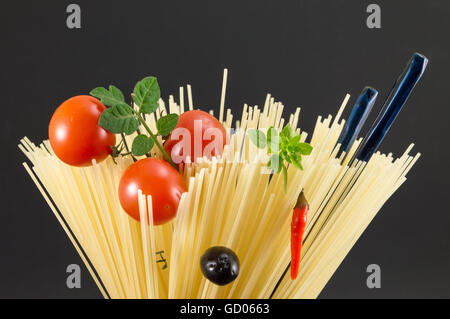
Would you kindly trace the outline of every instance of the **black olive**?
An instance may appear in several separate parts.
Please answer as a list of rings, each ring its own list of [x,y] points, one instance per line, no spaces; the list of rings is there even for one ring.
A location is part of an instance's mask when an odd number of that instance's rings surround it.
[[[200,267],[202,272],[205,277],[215,284],[223,286],[231,282],[236,279],[239,273],[239,269],[240,265],[239,260],[236,254],[230,249],[226,247],[220,246],[215,246],[207,249],[200,259]]]

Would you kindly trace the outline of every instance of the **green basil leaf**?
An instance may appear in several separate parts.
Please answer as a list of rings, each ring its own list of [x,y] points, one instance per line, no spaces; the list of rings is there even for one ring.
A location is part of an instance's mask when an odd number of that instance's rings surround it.
[[[295,153],[299,153],[301,151],[301,147],[298,143],[297,145],[291,146],[288,147],[290,151],[291,152]]]
[[[279,173],[281,170],[281,164],[282,166],[281,160],[278,154],[273,154],[270,158],[268,163],[268,167],[274,171],[275,172]]]
[[[298,148],[300,147],[298,145],[294,146],[292,145],[288,145],[287,148],[288,152],[292,153],[299,152]]]
[[[152,148],[154,144],[154,140],[147,136],[143,134],[136,136],[132,144],[132,151],[133,155],[137,156],[141,156],[147,154]]]
[[[248,132],[250,139],[258,148],[265,148],[267,144],[266,136],[265,136],[264,132],[261,131],[257,129],[249,129]]]
[[[267,134],[267,138],[268,154],[274,153],[278,153],[280,149],[280,138],[276,129],[272,126],[268,128]]]
[[[121,91],[116,87],[112,85],[110,85],[108,91],[107,89],[102,87],[98,87],[94,89],[90,92],[90,96],[91,95],[98,98],[101,102],[107,106],[111,107],[118,106],[124,106],[129,107],[127,103],[125,103],[124,97]]]
[[[157,81],[155,77],[150,76],[143,79],[136,84],[133,92],[134,94],[134,101],[139,107],[139,111],[146,114],[150,114],[154,112],[158,107],[158,101],[160,98],[160,88]]]
[[[113,95],[111,96],[115,97],[117,100],[125,102],[124,96],[120,89],[113,85],[110,85],[109,88],[109,92]]]
[[[292,134],[292,130],[290,126],[290,124],[287,124],[282,130],[280,133],[280,136],[286,138],[290,138]]]
[[[99,121],[99,125],[108,131],[116,134],[123,133],[129,135],[136,131],[139,125],[139,123],[129,106],[119,105],[115,105],[105,110],[100,117]]]
[[[295,156],[291,157],[291,162],[294,166],[300,170],[303,170],[303,167],[301,163],[301,157],[299,156]]]
[[[297,146],[300,142],[301,136],[299,135],[297,135],[293,137],[289,140],[289,145],[292,146]]]
[[[272,126],[271,125],[267,131],[267,141],[271,141],[272,138],[279,135],[278,134],[278,133],[276,129]]]
[[[289,163],[290,163],[292,162],[291,157],[291,153],[286,153],[288,154],[282,155],[284,156],[284,160]]]
[[[299,146],[300,147],[299,152],[304,155],[310,155],[313,149],[313,148],[310,144],[306,143],[300,143]]]
[[[279,153],[280,149],[280,137],[278,135],[274,137],[273,136],[269,144],[267,145],[270,145],[270,149],[272,153]]]
[[[167,115],[162,117],[158,120],[156,124],[158,132],[161,136],[165,136],[169,135],[171,131],[175,128],[178,122],[179,118],[180,117],[176,114],[169,114]]]

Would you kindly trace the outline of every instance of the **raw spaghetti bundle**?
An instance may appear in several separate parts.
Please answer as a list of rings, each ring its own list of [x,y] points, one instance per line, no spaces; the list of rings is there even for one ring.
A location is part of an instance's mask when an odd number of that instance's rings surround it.
[[[302,160],[303,171],[291,165],[287,169],[289,178],[284,189],[282,174],[268,174],[266,153],[257,150],[250,140],[248,132],[251,128],[265,130],[272,126],[279,131],[288,123],[292,129],[301,134],[301,141],[308,140],[308,134],[299,128],[300,107],[286,119],[282,117],[283,105],[268,94],[263,107],[244,105],[241,118],[235,122],[235,129],[221,156],[199,159],[193,163],[188,161],[181,172],[189,188],[180,199],[176,218],[171,222],[157,226],[153,224],[152,197],[139,193],[140,221],[135,220],[123,211],[117,195],[117,190],[122,173],[134,161],[129,157],[116,157],[117,163],[110,157],[89,167],[75,167],[67,165],[56,157],[48,140],[37,146],[27,138],[22,139],[19,147],[27,156],[31,164],[23,164],[82,259],[105,298],[316,298],[365,229],[390,196],[405,182],[407,173],[421,155],[410,156],[412,143],[399,158],[375,152],[367,162],[358,159],[358,153],[368,141],[358,138],[343,153],[340,137],[346,123],[341,117],[349,98],[347,94],[335,117],[318,118],[309,142],[313,147],[313,152]],[[198,264],[200,257],[207,248],[220,245],[231,248],[240,258],[240,272],[236,280],[225,286],[215,285],[204,277]],[[285,274],[290,262],[290,227],[292,210],[302,189],[309,202],[309,213],[304,234],[298,278],[294,281]],[[160,99],[158,111],[146,118],[146,124],[154,130],[159,116],[169,113],[181,114],[185,111],[184,88],[180,88],[180,99],[177,103],[171,95],[167,105]],[[228,130],[233,126],[233,116],[230,109],[224,112],[226,77],[225,71],[219,119]],[[188,110],[194,109],[191,88],[187,85]],[[152,150],[152,156],[163,158],[156,146]]]

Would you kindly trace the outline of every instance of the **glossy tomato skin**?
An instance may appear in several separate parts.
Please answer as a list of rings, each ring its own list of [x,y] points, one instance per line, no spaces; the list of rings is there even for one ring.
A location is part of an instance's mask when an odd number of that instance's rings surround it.
[[[182,193],[188,191],[183,177],[168,162],[154,158],[146,158],[138,161],[129,166],[124,172],[119,183],[119,198],[122,208],[132,217],[137,220],[140,220],[138,197],[138,192],[139,188],[145,195],[152,195],[153,219],[155,225],[160,225],[169,221],[175,217],[177,212],[178,206]]]
[[[58,158],[67,164],[75,166],[88,166],[92,164],[92,158],[101,163],[112,152],[111,147],[115,145],[116,141],[115,135],[99,126],[98,121],[102,113],[106,108],[100,101],[93,97],[89,96],[75,96],[62,103],[55,111],[50,121],[49,128],[49,139],[53,150]]]
[[[201,144],[202,156],[204,155],[211,159],[211,156],[220,156],[227,141],[227,136],[225,128],[223,126],[215,117],[208,113],[200,110],[191,110],[180,115],[178,123],[174,130],[166,141],[164,145],[165,150],[176,164],[186,163],[186,158],[189,154],[192,162],[194,159],[195,131],[194,129],[195,121],[201,121]],[[204,154],[205,148],[213,140],[205,138],[205,133],[209,128],[216,129],[221,133],[221,137],[219,143],[221,147],[217,150],[215,149],[209,154]],[[179,138],[172,137],[177,128],[184,128],[188,130],[191,138],[190,145],[190,154],[184,153],[180,143],[181,137]],[[179,158],[183,160],[179,163]],[[216,139],[215,135],[212,139]]]

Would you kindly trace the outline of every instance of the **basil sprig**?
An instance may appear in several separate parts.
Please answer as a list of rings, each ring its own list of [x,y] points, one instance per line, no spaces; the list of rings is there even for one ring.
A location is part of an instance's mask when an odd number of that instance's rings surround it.
[[[287,168],[286,163],[291,164],[303,171],[302,160],[302,155],[310,155],[313,148],[309,143],[300,142],[301,136],[297,132],[293,131],[288,123],[281,131],[280,134],[272,125],[267,131],[267,136],[263,131],[256,129],[252,129],[248,130],[248,134],[251,141],[259,148],[263,149],[267,147],[267,152],[270,157],[269,161],[267,164],[268,168],[277,173],[283,172],[284,188],[287,189]]]
[[[167,137],[176,126],[180,117],[176,114],[170,114],[160,117],[156,123],[157,129],[157,133],[153,132],[148,126],[143,117],[144,114],[151,114],[158,109],[160,96],[160,88],[156,78],[152,76],[149,76],[136,83],[132,96],[132,100],[130,104],[126,103],[122,90],[111,84],[108,89],[101,87],[97,87],[90,92],[91,95],[98,98],[102,103],[108,107],[101,115],[99,121],[99,125],[110,132],[117,134],[122,134],[122,139],[120,143],[113,147],[112,157],[114,158],[120,155],[150,156],[149,153],[155,144],[163,154],[166,159],[173,167],[177,168],[158,140],[157,136]],[[139,134],[134,138],[130,152],[125,141],[124,134],[129,135],[136,132]],[[141,133],[139,128],[141,124],[149,135]],[[135,103],[137,106],[137,111],[132,107]],[[126,149],[126,153],[121,152]]]

